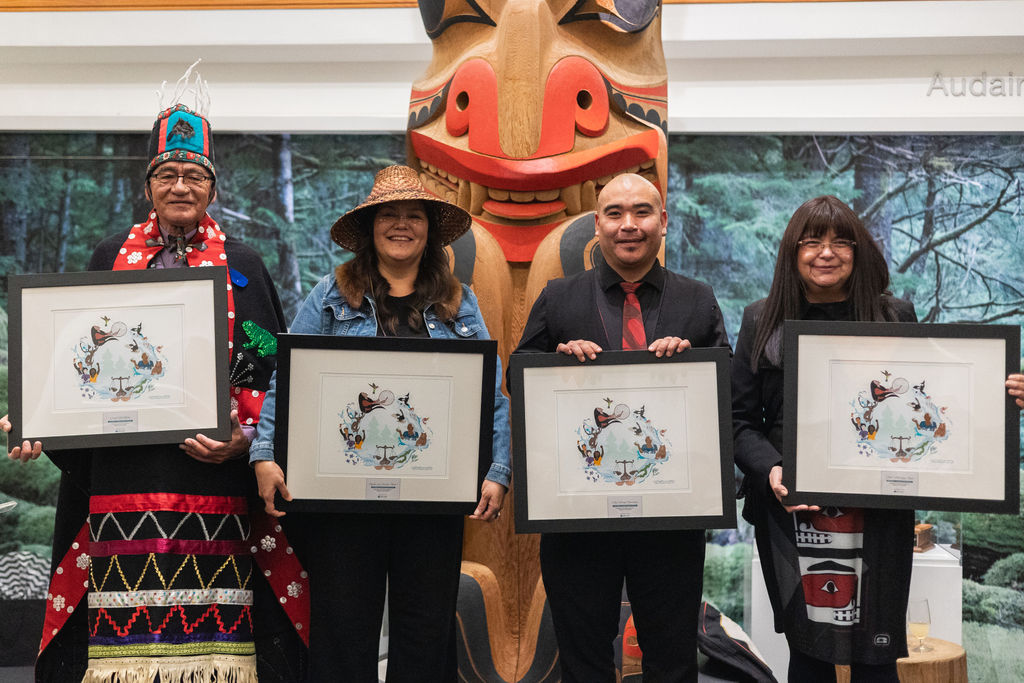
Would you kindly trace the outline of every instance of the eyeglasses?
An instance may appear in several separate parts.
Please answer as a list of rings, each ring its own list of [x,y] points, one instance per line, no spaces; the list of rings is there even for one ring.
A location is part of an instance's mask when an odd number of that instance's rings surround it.
[[[855,241],[840,239],[833,240],[829,242],[816,239],[805,239],[797,242],[798,247],[808,252],[821,253],[827,246],[834,254],[845,256],[851,254],[856,245]]]
[[[151,177],[158,185],[168,186],[176,184],[179,178],[183,180],[184,184],[191,187],[202,187],[213,180],[213,178],[200,172],[191,171],[186,173],[177,173],[170,171],[161,171],[153,174]]]

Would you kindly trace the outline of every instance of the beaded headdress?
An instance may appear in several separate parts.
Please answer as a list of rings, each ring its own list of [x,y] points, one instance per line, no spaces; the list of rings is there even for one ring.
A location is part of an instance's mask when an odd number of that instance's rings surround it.
[[[177,82],[170,98],[166,97],[166,80],[157,94],[161,111],[154,124],[149,143],[149,156],[151,160],[147,169],[147,178],[159,164],[169,161],[182,161],[195,163],[205,168],[215,177],[212,131],[207,116],[210,102],[207,82],[194,70],[200,59],[191,65]],[[194,107],[190,108],[181,102],[191,93]]]

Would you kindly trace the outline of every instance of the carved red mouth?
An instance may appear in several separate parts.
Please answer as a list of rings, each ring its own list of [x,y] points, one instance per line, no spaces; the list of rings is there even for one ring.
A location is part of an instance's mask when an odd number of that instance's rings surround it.
[[[650,130],[585,151],[536,159],[509,159],[483,155],[455,148],[415,131],[409,133],[413,150],[420,163],[421,178],[426,187],[442,198],[456,203],[492,232],[501,244],[509,261],[526,261],[531,260],[537,244],[553,227],[565,219],[594,209],[597,193],[615,175],[625,172],[638,173],[660,186],[656,163],[662,139],[658,131]]]
[[[413,149],[422,166],[442,192],[455,192],[458,203],[473,215],[479,215],[490,206],[501,211],[509,220],[526,220],[544,218],[563,210],[573,215],[592,208],[592,200],[583,197],[583,186],[588,182],[599,188],[614,175],[623,172],[638,172],[657,182],[655,163],[659,150],[660,137],[658,131],[650,130],[581,152],[529,160],[496,158],[454,148],[416,131],[409,132]],[[524,205],[533,205],[529,210]]]

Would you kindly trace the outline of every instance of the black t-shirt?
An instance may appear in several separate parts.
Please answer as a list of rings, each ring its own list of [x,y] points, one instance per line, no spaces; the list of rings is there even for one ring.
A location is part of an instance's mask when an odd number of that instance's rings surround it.
[[[428,337],[428,332],[422,320],[422,315],[414,306],[415,293],[403,296],[389,296],[389,302],[397,315],[394,335],[388,333],[378,321],[378,336],[417,337]],[[409,324],[410,315],[414,315],[420,318],[420,330],[414,330]]]

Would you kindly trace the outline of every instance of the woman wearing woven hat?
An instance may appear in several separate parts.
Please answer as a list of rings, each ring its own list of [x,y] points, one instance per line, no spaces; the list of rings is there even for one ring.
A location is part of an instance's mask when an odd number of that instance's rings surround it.
[[[310,654],[312,680],[377,681],[378,645],[386,586],[390,587],[388,680],[455,681],[454,617],[460,572],[463,520],[455,515],[297,514],[295,520],[317,550],[304,560],[310,574],[311,605]],[[290,329],[292,333],[350,336],[400,336],[480,339],[489,336],[473,293],[453,277],[443,247],[470,229],[469,213],[426,192],[412,168],[392,166],[379,171],[368,199],[333,224],[332,239],[356,256],[322,279],[303,303]],[[492,460],[473,518],[489,521],[498,517],[510,476],[509,457],[508,399],[500,391],[500,362],[496,372]],[[249,452],[268,514],[284,515],[274,507],[275,492],[290,500],[281,468],[273,461],[275,386],[273,382],[264,403],[259,430]]]

